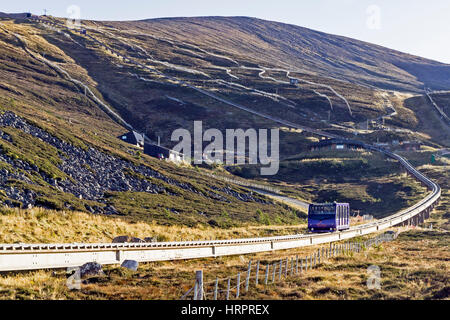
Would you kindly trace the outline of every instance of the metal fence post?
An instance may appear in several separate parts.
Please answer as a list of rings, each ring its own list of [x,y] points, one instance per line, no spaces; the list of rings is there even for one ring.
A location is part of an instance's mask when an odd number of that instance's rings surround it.
[[[291,258],[291,269],[290,274],[292,277],[294,270],[294,258]]]
[[[289,262],[289,258],[286,258],[285,274],[285,278],[287,278],[288,274]]]
[[[279,278],[280,282],[281,280],[282,274],[283,260],[280,260],[279,276]]]
[[[248,292],[249,284],[250,280],[250,276],[251,272],[252,261],[250,260],[248,267],[246,279],[245,286],[245,292]]]
[[[216,277],[215,285],[214,294],[214,300],[217,300],[218,292],[218,277]]]
[[[241,273],[238,273],[237,276],[237,285],[236,298],[239,298],[240,290],[240,281]]]
[[[258,285],[258,282],[259,278],[258,280],[259,274],[260,262],[258,259],[257,263],[256,272],[255,284]]]
[[[273,270],[272,283],[276,282],[275,281],[276,269],[276,263],[274,263],[273,266]]]
[[[268,281],[269,270],[270,264],[267,264],[266,267],[265,275],[265,279],[264,284],[267,285]]]

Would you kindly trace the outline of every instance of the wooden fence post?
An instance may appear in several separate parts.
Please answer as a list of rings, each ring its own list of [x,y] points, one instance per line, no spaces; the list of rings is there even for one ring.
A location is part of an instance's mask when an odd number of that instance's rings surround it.
[[[300,268],[302,274],[303,272],[303,258],[301,258],[300,261],[300,267],[301,269]]]
[[[248,292],[249,285],[251,272],[252,261],[250,260],[248,267],[246,279],[245,288],[245,292]]]
[[[227,300],[229,300],[230,290],[230,288],[231,278],[228,278],[227,286],[226,299]]]
[[[258,283],[259,271],[260,266],[260,262],[258,259],[257,263],[256,272],[255,284],[257,287]]]
[[[196,279],[194,287],[194,293],[193,300],[197,300],[198,292],[198,284]]]
[[[300,273],[299,272],[299,268],[298,261],[299,263],[298,254],[296,257],[296,274]]]
[[[214,300],[217,300],[218,292],[218,277],[216,277],[215,285],[214,294]]]

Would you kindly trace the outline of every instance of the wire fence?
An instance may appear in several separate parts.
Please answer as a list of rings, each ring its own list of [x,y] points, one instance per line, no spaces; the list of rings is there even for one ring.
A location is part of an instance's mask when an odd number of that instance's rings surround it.
[[[361,242],[355,242],[333,243],[326,247],[321,247],[311,254],[304,257],[297,255],[275,260],[262,262],[259,260],[255,263],[250,259],[246,271],[239,272],[235,275],[221,279],[217,278],[213,281],[207,282],[203,282],[203,271],[197,271],[194,286],[181,297],[181,300],[223,300],[238,299],[243,292],[247,293],[253,283],[255,288],[260,285],[266,286],[278,283],[291,277],[306,273],[310,270],[314,269],[320,264],[329,259],[344,255],[348,255],[352,253],[359,253],[368,248],[387,242],[395,240],[398,236],[399,232],[387,232],[374,238]]]

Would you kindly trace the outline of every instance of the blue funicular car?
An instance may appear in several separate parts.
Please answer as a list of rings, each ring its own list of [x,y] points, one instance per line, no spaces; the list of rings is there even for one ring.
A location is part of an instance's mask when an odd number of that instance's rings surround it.
[[[350,207],[348,203],[338,203],[334,203],[320,204],[310,204],[308,212],[308,228],[310,232],[330,232],[346,230],[350,228]]]

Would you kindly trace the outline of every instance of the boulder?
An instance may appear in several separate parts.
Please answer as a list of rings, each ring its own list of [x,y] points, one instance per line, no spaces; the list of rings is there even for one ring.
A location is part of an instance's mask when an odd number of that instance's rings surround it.
[[[114,238],[112,242],[113,243],[144,243],[145,241],[139,238],[127,236],[119,236],[115,238]]]
[[[139,267],[139,263],[137,261],[133,260],[125,260],[121,265],[121,267],[126,268],[133,271],[137,271],[138,267]]]
[[[157,239],[157,237],[155,236],[153,237],[148,237],[144,238],[144,241],[148,243],[154,243],[158,242]]]
[[[130,242],[130,237],[128,236],[118,236],[113,239],[112,243],[126,243]]]
[[[89,276],[93,276],[104,275],[104,273],[102,269],[102,265],[95,262],[90,262],[85,264],[80,267],[80,277],[83,278]]]

